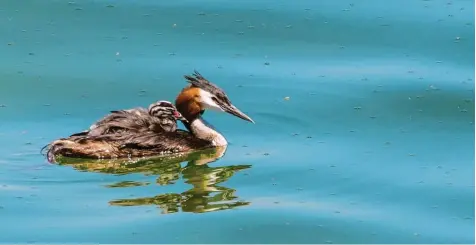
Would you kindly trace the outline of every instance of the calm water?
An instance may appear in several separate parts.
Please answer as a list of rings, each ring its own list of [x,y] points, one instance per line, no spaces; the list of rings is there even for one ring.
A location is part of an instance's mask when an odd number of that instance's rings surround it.
[[[184,0],[178,1],[126,0],[121,1],[3,0],[0,4],[0,188],[0,242],[159,243],[474,243],[474,2],[469,0],[392,0],[252,1]],[[224,89],[234,103],[256,121],[255,125],[224,114],[207,112],[204,117],[223,133],[230,143],[225,155],[216,162],[201,164],[201,156],[179,163],[154,160],[129,164],[105,163],[49,164],[38,151],[51,140],[82,130],[111,110],[145,106],[159,99],[172,100],[186,83],[182,76],[197,70]]]

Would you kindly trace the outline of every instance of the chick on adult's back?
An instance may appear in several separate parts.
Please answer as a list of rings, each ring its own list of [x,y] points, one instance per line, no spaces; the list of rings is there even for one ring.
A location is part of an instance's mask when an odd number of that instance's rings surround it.
[[[151,104],[148,109],[142,108],[141,107],[132,109],[113,111],[109,114],[90,126],[89,130],[72,135],[75,136],[85,135],[92,136],[97,136],[118,133],[134,133],[147,131],[156,132],[160,132],[164,131],[169,132],[174,132],[177,128],[177,120],[186,120],[176,109],[170,101],[158,101],[158,102]]]
[[[160,137],[156,137],[161,133],[165,134],[175,132],[177,128],[177,120],[186,120],[176,109],[173,104],[167,101],[159,101],[150,105],[148,109],[142,108],[114,111],[90,126],[89,130],[73,134],[69,137],[60,139],[53,142],[47,146],[48,150],[47,155],[50,162],[55,161],[55,156],[60,155],[69,157],[92,158],[118,158],[127,157],[132,155],[136,156],[157,154],[156,151],[144,151],[141,153],[136,151],[146,144],[150,144],[158,141]],[[162,149],[159,153],[169,152],[167,149]]]
[[[202,116],[207,108],[229,113],[242,119],[253,122],[253,120],[233,105],[223,90],[210,82],[197,72],[191,76],[185,76],[190,85],[183,89],[176,98],[177,110],[172,104],[167,105],[174,108],[173,113],[158,113],[164,116],[158,123],[152,123],[157,117],[150,117],[142,110],[134,109],[114,112],[91,126],[89,130],[52,142],[48,147],[48,159],[53,162],[56,155],[69,157],[92,158],[111,158],[134,157],[161,155],[172,153],[184,153],[212,147],[219,147],[228,145],[225,137],[203,120]],[[179,118],[189,131],[176,130],[176,126],[168,127],[171,119],[174,123]],[[155,110],[151,107],[148,114],[153,114],[163,111],[160,107]]]

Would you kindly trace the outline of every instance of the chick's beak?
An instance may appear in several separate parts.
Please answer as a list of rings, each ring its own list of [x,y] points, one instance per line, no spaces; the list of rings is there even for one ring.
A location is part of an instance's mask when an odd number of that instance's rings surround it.
[[[188,122],[188,120],[184,117],[183,116],[180,112],[176,111],[174,111],[174,118],[175,116],[176,120],[180,120],[186,122]]]
[[[233,105],[230,104],[230,105],[223,104],[219,106],[224,110],[224,111],[242,119],[250,122],[254,124],[255,122],[248,116]]]

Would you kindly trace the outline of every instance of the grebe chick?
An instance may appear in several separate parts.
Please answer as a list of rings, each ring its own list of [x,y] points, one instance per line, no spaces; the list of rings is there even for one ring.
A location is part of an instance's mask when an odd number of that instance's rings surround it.
[[[177,129],[177,120],[186,120],[177,110],[171,102],[162,100],[151,104],[147,109],[141,107],[132,109],[113,111],[102,119],[90,126],[89,130],[74,134],[71,136],[78,136],[82,135],[97,136],[128,131],[132,131],[136,132],[141,131],[148,131],[159,132],[161,131],[172,132]]]
[[[224,136],[214,129],[201,118],[206,109],[211,109],[229,113],[247,121],[254,123],[252,119],[234,106],[222,90],[195,71],[191,76],[184,76],[190,85],[184,88],[177,97],[175,102],[177,110],[185,118],[181,121],[189,131],[179,130],[171,131],[161,130],[157,131],[145,126],[137,130],[131,130],[95,135],[88,135],[88,133],[80,133],[65,139],[56,140],[47,146],[48,150],[47,155],[50,162],[55,161],[55,156],[61,156],[77,158],[118,158],[163,155],[174,153],[184,153],[214,147],[220,147],[228,144]],[[145,122],[138,125],[145,125],[150,122]],[[93,126],[93,130],[97,128]]]

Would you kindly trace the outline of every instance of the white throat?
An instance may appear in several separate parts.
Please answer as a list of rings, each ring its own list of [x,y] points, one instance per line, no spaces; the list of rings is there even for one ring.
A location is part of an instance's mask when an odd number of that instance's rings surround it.
[[[198,138],[211,142],[213,146],[226,146],[227,142],[223,135],[218,132],[212,128],[208,125],[199,117],[200,118],[194,119],[190,125],[190,128],[193,134]]]

